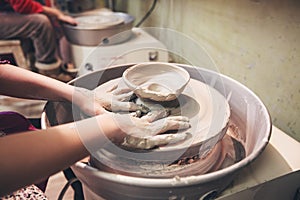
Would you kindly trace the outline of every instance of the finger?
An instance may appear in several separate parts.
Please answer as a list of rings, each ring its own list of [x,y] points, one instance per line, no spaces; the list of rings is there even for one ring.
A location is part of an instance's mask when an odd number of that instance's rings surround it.
[[[110,110],[113,111],[134,111],[141,110],[141,106],[136,104],[132,102],[123,102],[115,101],[114,103],[113,101],[110,107]]]
[[[164,119],[159,120],[155,122],[156,127],[162,127],[158,130],[156,130],[158,134],[173,130],[181,130],[190,128],[191,126],[188,119],[185,117],[181,116],[177,116],[175,117],[168,117]]]
[[[185,132],[185,133],[167,134],[158,135],[151,137],[147,138],[148,140],[157,146],[160,146],[168,144],[174,144],[185,140],[191,137],[191,133]]]
[[[113,94],[115,95],[114,98],[118,99],[120,101],[129,101],[135,97],[134,93],[132,91],[130,92],[117,94]]]
[[[114,90],[113,93],[115,95],[117,95],[127,93],[133,93],[133,91],[131,89],[127,88],[118,88]]]
[[[169,120],[180,121],[182,121],[189,122],[189,118],[185,116],[170,116],[166,118]]]
[[[190,121],[185,118],[187,117],[179,116],[178,117],[178,118],[169,117],[165,120],[167,120],[167,126],[168,130],[180,130],[190,128],[191,126],[189,122]]]
[[[191,137],[191,134],[189,133],[179,133],[175,134],[170,134],[158,135],[150,137],[144,138],[131,137],[129,136],[125,137],[124,141],[122,145],[128,147],[139,149],[151,149],[155,147],[170,144],[174,144],[185,140]]]
[[[183,116],[171,116],[173,117],[168,117],[151,122],[147,121],[148,125],[149,123],[151,127],[150,130],[149,128],[147,134],[152,136],[167,132],[168,131],[178,130],[187,129],[191,127],[190,123],[188,118]],[[140,118],[142,121],[146,121],[144,117]],[[144,134],[146,137],[145,133],[144,131]]]
[[[146,115],[141,118],[151,123],[152,122],[156,121],[156,120],[164,118],[168,116],[169,116],[170,112],[169,110],[165,109],[161,109],[159,110],[155,110],[150,112]]]

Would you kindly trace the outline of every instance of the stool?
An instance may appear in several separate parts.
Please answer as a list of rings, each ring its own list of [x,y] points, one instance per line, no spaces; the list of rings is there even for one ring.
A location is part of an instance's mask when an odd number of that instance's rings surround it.
[[[0,40],[0,58],[1,60],[5,59],[10,60],[11,63],[20,67],[31,70],[30,69],[30,65],[29,61],[25,58],[24,53],[21,46],[21,41],[19,40]]]

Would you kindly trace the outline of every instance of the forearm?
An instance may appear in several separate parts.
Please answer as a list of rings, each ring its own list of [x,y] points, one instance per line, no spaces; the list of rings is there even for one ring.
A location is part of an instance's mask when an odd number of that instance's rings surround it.
[[[68,23],[72,25],[77,25],[77,23],[75,19],[73,17],[66,15],[59,10],[57,9],[45,6],[43,6],[43,13],[51,17],[53,17],[60,21]]]
[[[0,186],[0,197],[8,193],[30,184],[34,183],[57,172],[62,170],[89,155],[88,149],[99,149],[108,141],[107,138],[115,140],[124,137],[120,134],[120,130],[110,115],[101,115],[96,117],[69,124],[62,125],[45,130],[23,133],[0,138]]]
[[[52,8],[47,6],[43,6],[43,13],[49,16],[50,16],[58,18],[58,16],[62,15],[64,13],[62,13],[57,9]]]
[[[72,86],[48,77],[11,65],[4,64],[6,65],[0,65],[0,94],[5,95],[22,98],[34,99],[43,100],[56,100],[61,101],[65,100],[72,101],[72,96],[74,92],[74,87]]]
[[[87,152],[81,143],[80,139],[75,130],[64,128],[63,133],[57,127],[46,131],[40,131],[21,133],[16,135],[6,136],[0,139],[0,146],[1,150],[0,153],[1,161],[0,170],[0,183],[1,187],[0,192],[0,197],[4,195],[26,186],[37,182],[63,169],[88,155]]]

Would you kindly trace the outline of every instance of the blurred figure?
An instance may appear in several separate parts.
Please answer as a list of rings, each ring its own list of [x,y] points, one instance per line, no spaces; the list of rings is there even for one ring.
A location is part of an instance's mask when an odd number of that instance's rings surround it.
[[[63,64],[59,53],[59,46],[58,39],[62,37],[62,32],[57,31],[60,23],[68,23],[72,25],[77,25],[75,19],[70,16],[66,15],[57,9],[46,6],[36,1],[30,0],[0,0],[0,12],[1,22],[0,39],[4,40],[15,39],[25,40],[30,39],[33,45],[35,58],[35,68],[39,73],[59,79],[66,82],[68,78],[61,76],[61,65]]]

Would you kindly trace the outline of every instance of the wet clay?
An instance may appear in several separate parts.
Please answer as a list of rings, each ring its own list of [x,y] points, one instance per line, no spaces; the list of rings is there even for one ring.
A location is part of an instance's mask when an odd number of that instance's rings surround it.
[[[186,87],[176,100],[165,102],[154,101],[147,99],[138,98],[134,100],[138,104],[143,104],[151,110],[160,109],[166,109],[170,110],[170,114],[174,116],[180,115],[189,117],[191,128],[177,132],[188,132],[192,134],[192,137],[185,141],[177,144],[172,144],[159,147],[153,151],[162,152],[162,151],[170,153],[181,149],[185,149],[190,147],[199,145],[205,142],[208,150],[210,146],[214,146],[222,137],[225,133],[229,122],[230,112],[229,104],[223,95],[213,88],[197,80],[191,79]],[[120,82],[122,78],[118,78],[109,81],[97,87],[94,91],[101,93],[109,90]]]

